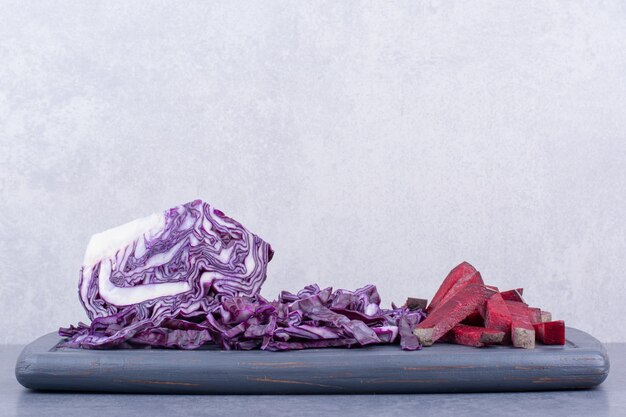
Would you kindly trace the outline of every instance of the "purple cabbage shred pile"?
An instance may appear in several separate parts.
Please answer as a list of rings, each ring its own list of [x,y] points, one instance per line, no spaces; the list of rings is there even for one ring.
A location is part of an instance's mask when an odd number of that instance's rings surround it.
[[[215,346],[227,350],[260,350],[279,351],[331,347],[354,347],[375,344],[399,343],[403,350],[414,350],[422,348],[412,330],[426,316],[422,310],[410,310],[406,307],[382,309],[380,297],[374,285],[367,285],[355,291],[324,289],[313,283],[295,294],[285,291],[281,292],[277,300],[268,301],[259,294],[260,288],[266,277],[266,267],[273,255],[270,245],[235,221],[202,201],[197,200],[93,236],[88,247],[79,282],[79,297],[91,321],[90,325],[82,323],[58,330],[60,335],[67,338],[63,345],[68,347],[94,349],[127,348],[139,346],[184,349],[195,349],[205,346]]]

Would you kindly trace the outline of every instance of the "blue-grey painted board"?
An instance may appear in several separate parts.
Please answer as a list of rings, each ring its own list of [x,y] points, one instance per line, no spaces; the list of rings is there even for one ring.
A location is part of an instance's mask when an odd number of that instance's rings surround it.
[[[42,337],[25,347],[16,364],[16,377],[24,387],[41,390],[152,393],[251,394],[328,394],[522,391],[593,388],[605,380],[609,371],[609,358],[602,344],[587,333],[571,328],[566,328],[566,346],[538,346],[531,351],[504,346],[477,348],[446,344],[436,344],[420,351],[404,352],[396,344],[347,349],[315,349],[287,352],[200,350],[190,351],[155,349],[108,350],[81,350],[55,347],[61,339],[53,333]]]

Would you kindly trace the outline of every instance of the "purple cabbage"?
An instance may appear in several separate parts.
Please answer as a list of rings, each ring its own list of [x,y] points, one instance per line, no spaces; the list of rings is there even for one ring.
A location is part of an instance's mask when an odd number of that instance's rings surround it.
[[[374,285],[368,285],[355,291],[321,289],[314,283],[294,294],[283,290],[276,301],[268,301],[258,293],[266,277],[267,264],[274,256],[270,245],[235,221],[202,201],[197,200],[93,236],[88,246],[79,281],[79,297],[91,321],[90,326],[83,323],[58,330],[59,334],[67,338],[63,345],[69,347],[95,349],[141,346],[186,349],[195,349],[207,345],[229,350],[260,349],[274,351],[329,347],[346,347],[399,342],[404,351],[422,348],[411,331],[426,315],[420,310],[412,311],[404,307],[381,310],[380,297]]]

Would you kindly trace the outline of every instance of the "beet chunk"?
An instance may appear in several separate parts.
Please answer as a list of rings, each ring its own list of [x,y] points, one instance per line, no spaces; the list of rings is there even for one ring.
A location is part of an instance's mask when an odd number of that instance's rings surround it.
[[[564,321],[560,320],[558,321],[545,322],[534,324],[537,340],[542,343],[548,345],[565,345],[565,326]]]
[[[446,302],[462,289],[470,284],[484,284],[479,272],[471,265],[467,262],[463,262],[451,270],[437,291],[426,311],[427,313],[431,313]]]
[[[500,293],[496,293],[487,300],[485,311],[485,326],[486,328],[504,332],[503,344],[511,344],[511,328],[512,318],[507,306]]]
[[[515,301],[525,303],[524,299],[522,297],[523,292],[523,288],[519,288],[510,290],[502,292],[501,293],[502,297],[504,300]]]
[[[504,332],[495,330],[488,329],[481,327],[458,324],[441,339],[451,343],[452,343],[476,347],[481,347],[487,345],[501,343],[504,337]]]
[[[425,347],[431,345],[478,308],[484,304],[486,300],[497,292],[480,284],[470,284],[461,290],[444,304],[431,313],[424,321],[420,322],[414,332],[414,333]]]

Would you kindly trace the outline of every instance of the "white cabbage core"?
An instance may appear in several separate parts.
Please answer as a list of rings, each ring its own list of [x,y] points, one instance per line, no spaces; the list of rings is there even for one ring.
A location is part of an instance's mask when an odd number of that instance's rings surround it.
[[[119,306],[130,305],[140,303],[144,301],[161,297],[174,295],[191,290],[191,286],[186,282],[170,282],[155,284],[146,284],[135,287],[117,287],[110,281],[110,277],[112,265],[110,260],[103,260],[100,270],[99,279],[99,289],[101,298],[110,303]]]
[[[162,231],[165,225],[165,220],[164,213],[156,213],[149,216],[132,221],[127,223],[107,230],[92,236],[87,247],[83,263],[86,266],[91,266],[103,259],[114,257],[119,250],[128,246],[138,240],[142,241],[141,245],[143,245],[143,239],[139,239],[145,235],[149,238]]]
[[[186,282],[171,282],[141,285],[136,287],[117,287],[110,280],[111,272],[117,256],[120,250],[129,250],[136,242],[136,255],[141,256],[145,251],[145,241],[150,240],[159,234],[165,226],[165,220],[164,213],[156,213],[149,216],[135,220],[120,226],[105,231],[92,236],[87,247],[84,259],[83,273],[91,274],[91,270],[96,263],[101,262],[98,284],[100,295],[108,303],[119,306],[135,304],[151,299],[170,295],[174,295],[191,290],[190,285]],[[150,266],[155,263],[163,264],[169,262],[182,242],[166,253],[157,256],[150,260]],[[86,279],[82,281],[81,293],[85,298],[90,280]]]

